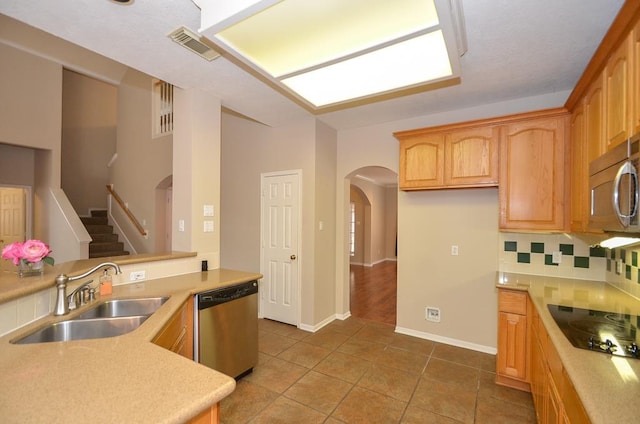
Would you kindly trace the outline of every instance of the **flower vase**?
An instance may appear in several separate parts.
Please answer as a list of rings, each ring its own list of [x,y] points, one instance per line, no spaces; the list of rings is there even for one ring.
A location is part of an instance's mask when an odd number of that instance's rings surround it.
[[[38,276],[43,274],[44,268],[44,263],[42,260],[37,262],[30,262],[23,260],[21,260],[18,265],[18,276],[21,278],[33,276]]]

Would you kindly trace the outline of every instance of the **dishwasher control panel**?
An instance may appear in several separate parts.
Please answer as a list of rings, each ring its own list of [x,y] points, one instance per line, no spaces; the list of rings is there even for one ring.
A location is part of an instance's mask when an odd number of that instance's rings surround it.
[[[237,284],[231,286],[200,293],[197,296],[198,311],[204,309],[238,299],[247,296],[258,293],[258,283],[256,279],[248,282]]]

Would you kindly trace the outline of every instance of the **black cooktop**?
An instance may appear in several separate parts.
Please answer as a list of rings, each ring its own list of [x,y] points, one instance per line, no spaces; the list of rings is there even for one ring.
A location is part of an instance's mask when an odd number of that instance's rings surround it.
[[[638,345],[640,341],[638,329],[640,325],[640,319],[638,315],[625,314],[589,309],[578,308],[549,304],[548,308],[556,323],[568,339],[575,347],[618,356],[639,358]]]

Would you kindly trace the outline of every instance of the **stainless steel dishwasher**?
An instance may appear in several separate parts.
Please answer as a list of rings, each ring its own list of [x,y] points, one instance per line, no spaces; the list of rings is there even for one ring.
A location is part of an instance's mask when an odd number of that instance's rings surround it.
[[[194,316],[194,358],[200,363],[234,378],[239,378],[252,371],[258,360],[258,282],[256,280],[196,294],[196,306]]]

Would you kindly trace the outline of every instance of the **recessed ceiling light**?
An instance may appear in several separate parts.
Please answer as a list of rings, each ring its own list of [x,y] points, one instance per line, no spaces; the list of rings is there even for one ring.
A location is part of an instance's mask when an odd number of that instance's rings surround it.
[[[454,22],[460,23],[448,14],[451,10],[448,0],[336,0],[283,0],[278,2],[253,0],[251,13],[243,10],[230,17],[218,16],[215,22],[206,23],[205,18],[212,15],[207,9],[208,2],[199,2],[202,12],[202,33],[241,62],[305,104],[310,109],[315,111],[409,88],[414,88],[459,77],[459,69]],[[263,9],[255,11],[263,3]]]

